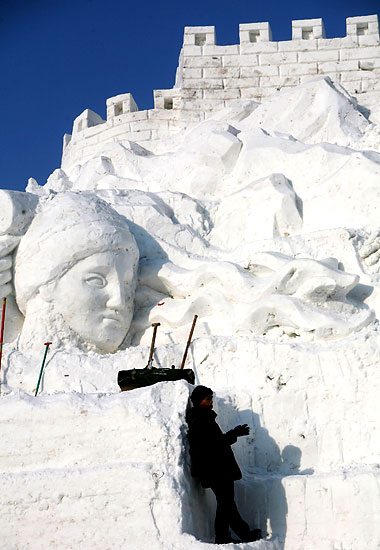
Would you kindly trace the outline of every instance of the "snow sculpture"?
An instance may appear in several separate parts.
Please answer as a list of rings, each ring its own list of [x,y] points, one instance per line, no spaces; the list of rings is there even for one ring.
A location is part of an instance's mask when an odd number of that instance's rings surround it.
[[[14,313],[13,338],[21,329],[20,349],[34,351],[48,338],[58,350],[72,346],[107,354],[129,345],[147,344],[151,322],[162,322],[159,344],[182,340],[195,312],[199,315],[198,335],[230,335],[239,332],[277,338],[283,335],[322,339],[342,337],[370,323],[375,313],[352,292],[360,278],[342,270],[339,261],[317,253],[318,244],[313,245],[306,256],[301,247],[295,256],[290,248],[281,249],[275,240],[317,230],[346,226],[374,226],[378,216],[376,208],[380,155],[318,142],[319,136],[344,135],[344,143],[360,140],[369,124],[346,95],[328,79],[321,79],[285,93],[258,107],[242,105],[238,115],[229,108],[165,146],[170,149],[158,155],[128,141],[104,144],[90,160],[71,169],[67,175],[62,169],[56,170],[43,188],[31,181],[25,193],[3,201],[0,247],[3,297],[11,292],[11,255],[20,242],[14,261],[15,296],[21,313]],[[92,292],[85,295],[77,283],[99,263],[112,267],[116,290],[123,278],[130,286],[124,299],[129,299],[129,305],[119,305],[104,317],[95,290],[104,275],[94,280]],[[309,145],[283,133],[286,128],[297,132],[309,97],[318,97],[318,107],[308,110]],[[340,200],[345,190],[337,184],[337,178],[357,194],[357,201]],[[330,118],[320,121],[321,104],[337,105]],[[283,112],[282,127],[273,126],[270,133],[264,129],[278,112]],[[137,242],[141,258],[135,299],[137,248],[131,232]],[[349,114],[350,124],[340,128],[341,113]],[[370,254],[364,246],[359,254]]]
[[[275,333],[276,337],[285,334],[310,338],[330,339],[343,336],[368,324],[373,317],[373,312],[367,308],[361,310],[345,298],[358,281],[358,277],[337,269],[337,263],[330,259],[320,262],[310,259],[294,259],[284,254],[272,253],[264,253],[253,256],[253,263],[246,271],[231,262],[204,262],[196,268],[185,269],[169,262],[163,264],[156,276],[143,268],[140,278],[141,282],[159,292],[165,301],[165,308],[155,305],[149,311],[149,321],[160,322],[165,326],[177,327],[190,322],[195,311],[211,333],[228,335],[238,332],[250,331],[257,335],[266,335],[272,328],[280,328]],[[135,326],[143,326],[142,319],[144,310],[135,318]]]
[[[191,321],[195,311],[200,317],[201,333],[226,334],[248,331],[262,336],[278,326],[284,334],[322,338],[340,337],[367,324],[373,317],[371,310],[356,306],[345,297],[358,281],[358,276],[342,272],[333,260],[295,259],[284,254],[264,253],[252,256],[250,265],[246,270],[235,263],[215,258],[177,253],[174,258],[157,258],[151,246],[151,257],[145,258],[140,265],[139,286],[136,298],[136,314],[133,322],[137,264],[139,254],[135,240],[129,231],[127,220],[92,192],[67,192],[47,196],[19,245],[14,261],[14,282],[17,304],[25,318],[19,341],[20,350],[39,353],[44,340],[52,340],[55,350],[74,346],[84,351],[92,349],[100,353],[113,352],[128,341],[137,344],[144,340],[144,333],[152,322],[161,322],[169,342],[172,334]],[[9,260],[5,260],[4,267],[9,269]],[[181,227],[182,231],[190,233],[190,229]],[[113,193],[114,200],[123,198]]]
[[[124,339],[132,319],[138,255],[137,246],[125,220],[104,202],[90,193],[69,193],[54,196],[41,208],[21,241],[15,259],[15,288],[17,303],[25,318],[20,340],[20,347],[26,350],[33,349],[49,338],[57,348],[68,344],[75,344],[83,349],[92,348],[102,353],[115,351]]]
[[[247,108],[252,110],[252,106],[296,88],[319,76],[335,83],[335,87],[360,105],[360,109],[376,123],[380,121],[379,100],[380,96],[378,60],[380,53],[378,14],[346,18],[346,37],[330,39],[324,36],[322,19],[292,20],[292,40],[280,41],[272,40],[269,22],[239,24],[240,44],[220,45],[216,44],[215,27],[185,27],[174,88],[154,90],[154,109],[139,111],[130,93],[107,98],[107,121],[103,120],[98,114],[86,109],[75,119],[71,135],[65,133],[62,167],[66,172],[78,163],[90,159],[100,143],[118,139],[128,139],[137,142],[150,150],[161,149],[161,141],[212,116],[225,106],[238,116],[235,105],[245,103]],[[298,133],[291,134],[303,140],[313,131],[324,141],[340,143],[351,136],[345,136],[344,127],[350,126],[355,135],[361,132],[360,125],[353,127],[348,112],[340,121],[343,130],[333,134],[330,127],[328,137],[322,120],[333,121],[336,102],[320,103],[318,98],[298,92],[300,108],[310,107],[299,120]],[[265,121],[264,127],[284,126],[283,113],[286,119],[287,104],[284,96],[285,113],[280,109]],[[320,109],[320,115],[314,122],[308,120],[308,115]],[[258,115],[266,117],[261,108]]]
[[[87,111],[76,120],[71,141],[66,135],[62,164],[42,187],[30,179],[26,193],[0,191],[0,296],[7,296],[6,342],[1,373],[1,418],[4,489],[1,493],[5,544],[65,547],[67,539],[80,548],[130,547],[139,550],[164,550],[197,550],[213,539],[210,504],[188,474],[183,420],[189,388],[183,384],[166,384],[117,395],[117,370],[145,367],[152,322],[161,322],[154,358],[158,367],[178,364],[194,313],[200,315],[188,359],[198,382],[215,389],[222,428],[248,422],[255,437],[235,449],[245,474],[237,489],[238,504],[267,537],[258,548],[289,550],[379,547],[378,389],[379,385],[380,241],[379,221],[380,133],[369,92],[362,86],[357,105],[344,88],[326,76],[292,87],[258,104],[245,86],[234,97],[230,88],[202,90],[208,79],[184,65],[183,77],[196,85],[157,93],[161,108],[138,112],[129,94],[108,100],[107,122]],[[305,69],[309,55],[318,57],[318,74],[324,74],[332,64],[323,60],[341,46],[352,59],[339,69],[365,85],[376,76],[370,65],[379,53],[377,18],[350,22],[355,39],[316,39],[314,26],[303,30],[314,39],[272,44],[267,40],[243,45],[255,28],[245,28],[238,63],[258,58],[244,55],[243,48],[280,48],[300,49],[296,71]],[[200,48],[197,60],[217,62],[224,72],[236,46],[184,45],[187,49]],[[54,339],[38,398],[30,395],[37,382],[44,340]],[[33,537],[36,524],[44,526],[39,537]],[[241,85],[249,73],[241,71]],[[260,77],[260,93],[266,75]],[[216,104],[227,107],[216,112]]]

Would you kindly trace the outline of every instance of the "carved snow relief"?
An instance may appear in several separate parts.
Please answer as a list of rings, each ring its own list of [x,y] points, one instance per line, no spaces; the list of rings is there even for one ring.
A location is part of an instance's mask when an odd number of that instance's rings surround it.
[[[345,226],[368,227],[378,219],[376,207],[380,155],[328,144],[306,145],[290,136],[292,119],[299,120],[301,105],[291,100],[283,117],[290,134],[266,131],[250,111],[232,127],[222,115],[193,129],[159,155],[128,142],[108,143],[85,164],[76,166],[68,175],[63,170],[55,171],[43,188],[32,182],[25,194],[8,192],[3,203],[1,248],[2,296],[11,293],[13,279],[19,319],[12,336],[22,327],[17,345],[26,352],[38,351],[45,340],[51,340],[56,349],[74,347],[106,354],[127,346],[147,343],[151,322],[162,322],[160,344],[181,339],[195,312],[199,315],[198,335],[250,334],[276,340],[285,338],[318,339],[340,338],[369,324],[376,314],[361,298],[358,285],[361,273],[358,261],[343,265],[340,248],[322,253],[315,231]],[[363,120],[351,101],[337,89],[320,81],[303,88],[301,93],[336,100],[337,112],[349,112],[351,123]],[[376,263],[378,235],[359,250],[366,262]],[[280,99],[260,108],[268,121],[285,103]],[[338,118],[323,121],[326,136],[340,123]],[[310,234],[308,250],[296,244],[297,235]],[[289,239],[292,245],[286,252],[278,245]],[[320,113],[310,108],[309,121]],[[358,138],[360,133],[350,132],[351,139]],[[362,180],[352,182],[360,171]],[[356,245],[351,241],[352,257]]]

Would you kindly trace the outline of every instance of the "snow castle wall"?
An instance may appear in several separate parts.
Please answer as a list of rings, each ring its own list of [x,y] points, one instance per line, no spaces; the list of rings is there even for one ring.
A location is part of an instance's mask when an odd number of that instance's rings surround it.
[[[221,46],[216,44],[215,27],[185,27],[183,43],[177,70],[175,86],[169,90],[154,90],[154,109],[139,111],[131,94],[127,93],[107,99],[107,120],[87,109],[74,120],[72,136],[66,134],[64,138],[62,164],[62,169],[68,170],[76,164],[85,162],[106,142],[128,139],[154,150],[156,141],[195,125],[210,116],[211,112],[242,99],[259,101],[320,76],[328,76],[334,81],[339,83],[356,98],[361,106],[375,117],[380,97],[380,49],[378,15],[346,18],[346,36],[342,38],[325,38],[323,19],[292,20],[292,40],[273,42],[269,22],[239,24],[240,44]]]

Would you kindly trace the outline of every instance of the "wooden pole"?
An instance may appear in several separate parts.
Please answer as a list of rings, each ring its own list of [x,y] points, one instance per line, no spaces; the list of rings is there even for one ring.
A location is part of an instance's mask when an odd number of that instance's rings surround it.
[[[184,366],[186,361],[187,355],[191,342],[193,334],[195,327],[196,322],[198,317],[198,315],[195,315],[193,321],[191,329],[189,335],[185,350],[182,361],[180,369],[184,369]]]
[[[4,334],[5,314],[6,304],[6,298],[3,298],[2,317],[1,323],[0,342],[0,372],[1,370],[2,352],[3,348]]]
[[[160,323],[152,323],[153,331],[152,341],[151,344],[149,356],[148,363],[146,368],[150,369],[152,366],[153,360],[153,356],[155,344],[156,335],[158,326],[160,326]]]
[[[35,393],[35,396],[37,396],[41,380],[44,367],[49,347],[52,342],[47,342],[43,344],[46,346],[43,360],[42,365],[40,371],[39,377]]]

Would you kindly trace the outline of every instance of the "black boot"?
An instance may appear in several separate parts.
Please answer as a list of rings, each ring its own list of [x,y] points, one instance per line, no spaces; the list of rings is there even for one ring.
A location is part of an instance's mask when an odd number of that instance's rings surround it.
[[[250,531],[243,537],[241,537],[242,542],[253,542],[262,539],[262,534],[261,529],[254,529]]]

